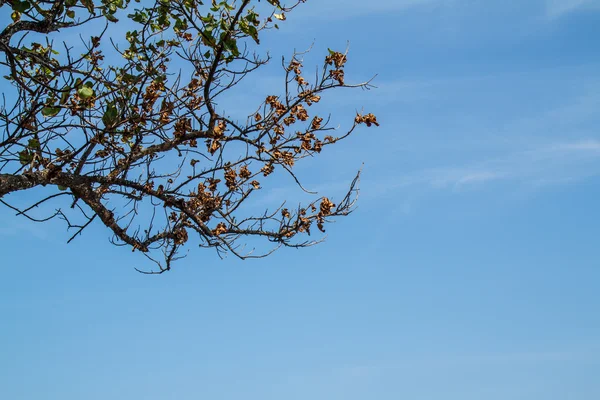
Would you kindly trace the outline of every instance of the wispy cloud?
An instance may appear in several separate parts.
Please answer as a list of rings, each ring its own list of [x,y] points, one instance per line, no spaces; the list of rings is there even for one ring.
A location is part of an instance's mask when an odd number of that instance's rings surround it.
[[[510,365],[515,366],[537,364],[569,363],[595,359],[598,353],[597,345],[584,349],[550,349],[546,351],[534,351],[494,352],[460,353],[455,354],[415,355],[401,358],[395,361],[377,361],[366,364],[351,364],[340,366],[335,370],[338,374],[342,374],[349,379],[356,379],[367,378],[409,368],[462,367],[488,365]]]
[[[567,143],[559,144],[554,146],[549,149],[550,151],[567,152],[575,152],[579,151],[584,152],[591,152],[593,153],[600,152],[600,141],[596,140],[585,140],[572,143]]]
[[[447,180],[447,186],[458,188],[468,185],[479,185],[496,180],[518,181],[536,184],[543,183],[547,184],[578,180],[600,174],[600,141],[595,139],[586,139],[567,142],[556,143],[541,147],[513,153],[463,170],[463,174],[458,174],[454,179]]]
[[[329,19],[338,19],[377,14],[402,11],[421,6],[429,6],[437,3],[441,3],[441,0],[383,0],[374,2],[370,2],[362,0],[323,0],[319,2],[319,13],[314,13],[313,7],[311,16],[315,18],[325,17]],[[308,7],[304,9],[298,9],[295,15],[302,15],[309,12]]]
[[[576,11],[587,9],[600,9],[600,0],[546,0],[546,16],[552,19],[561,17],[569,13]]]
[[[398,177],[385,180],[385,184],[379,185],[374,181],[366,191],[369,195],[377,196],[387,192],[392,192],[402,188],[419,187],[426,187],[436,190],[448,190],[457,191],[480,188],[486,185],[502,182],[527,183],[533,186],[541,186],[576,181],[592,176],[600,175],[600,140],[592,139],[586,139],[568,142],[560,142],[537,148],[522,150],[499,157],[476,163],[464,165],[452,165],[409,172]]]
[[[476,171],[478,172],[471,173],[463,176],[456,182],[456,186],[482,183],[503,178],[503,176],[497,172],[483,171]]]

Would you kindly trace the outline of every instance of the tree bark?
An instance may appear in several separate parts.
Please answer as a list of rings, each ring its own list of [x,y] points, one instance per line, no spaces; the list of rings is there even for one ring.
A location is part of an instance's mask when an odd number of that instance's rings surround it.
[[[42,184],[42,178],[40,173],[33,173],[31,174],[16,175],[6,174],[0,174],[0,198],[7,194],[18,191],[23,190],[29,189],[38,185]]]

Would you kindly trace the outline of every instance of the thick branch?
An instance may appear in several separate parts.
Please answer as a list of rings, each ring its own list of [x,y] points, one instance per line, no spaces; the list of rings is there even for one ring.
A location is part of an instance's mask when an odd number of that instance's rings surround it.
[[[0,174],[0,198],[7,194],[18,191],[29,189],[42,184],[43,180],[40,178],[39,174],[16,175],[6,174]]]

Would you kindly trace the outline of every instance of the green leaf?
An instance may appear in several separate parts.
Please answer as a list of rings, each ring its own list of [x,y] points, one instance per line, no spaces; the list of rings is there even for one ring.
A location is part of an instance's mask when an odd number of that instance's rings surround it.
[[[95,15],[94,9],[94,5],[93,0],[80,0],[81,3],[87,8],[90,13]]]
[[[33,155],[28,151],[30,150],[24,150],[20,152],[19,153],[19,161],[22,165],[26,165],[30,163],[33,159]]]
[[[257,44],[259,44],[260,43],[258,37],[258,31],[255,26],[250,25],[248,28],[250,36],[254,39]]]
[[[66,186],[58,185],[57,184],[58,189],[62,191],[64,191],[68,189]]]
[[[70,95],[70,91],[71,91],[70,87],[66,86],[64,87],[63,88],[61,92],[60,103],[62,105],[64,105],[66,103]]]
[[[15,1],[13,4],[13,10],[17,12],[22,13],[26,12],[30,7],[31,9],[31,4],[27,1]]]
[[[80,88],[79,88],[77,92],[80,98],[84,100],[86,100],[90,98],[94,95],[94,92],[92,88],[88,86],[84,86]]]
[[[208,30],[205,30],[203,35],[202,36],[202,40],[204,44],[210,47],[215,47],[216,43],[216,40]]]
[[[254,25],[251,25],[244,19],[240,21],[239,26],[242,32],[248,35],[254,39],[257,44],[259,44],[258,33],[258,31]]]
[[[39,139],[35,138],[33,138],[28,140],[28,147],[32,149],[38,150],[41,147]]]
[[[60,107],[56,107],[48,106],[49,107],[44,107],[41,111],[42,115],[45,117],[53,117],[57,115],[60,111],[61,109]]]
[[[107,104],[106,110],[102,118],[103,124],[104,122],[105,127],[109,128],[113,126],[117,123],[118,115],[118,110],[114,104],[112,103],[108,103],[110,104]]]

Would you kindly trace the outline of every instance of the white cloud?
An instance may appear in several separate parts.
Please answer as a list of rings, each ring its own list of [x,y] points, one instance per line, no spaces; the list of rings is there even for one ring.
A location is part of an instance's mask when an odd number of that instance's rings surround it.
[[[479,184],[499,179],[537,183],[544,182],[548,184],[577,180],[600,174],[600,141],[595,139],[585,139],[566,142],[556,143],[541,147],[510,154],[503,158],[497,159],[484,164],[484,170],[474,169],[456,181],[457,185],[466,183]]]
[[[456,186],[471,184],[477,184],[499,179],[502,179],[503,176],[497,172],[483,171],[479,171],[467,174],[463,176],[456,182]]]
[[[405,181],[405,184],[425,184],[437,189],[451,188],[458,189],[462,186],[481,184],[489,181],[501,179],[503,175],[498,171],[493,171],[484,166],[464,167],[457,167],[451,166],[447,168],[439,168],[427,170],[415,173],[412,178]]]
[[[320,0],[318,7],[319,14],[315,13],[315,9],[310,7],[302,7],[295,11],[295,15],[309,15],[314,18],[325,17],[329,19],[335,19],[355,17],[371,14],[377,14],[393,12],[398,12],[416,7],[427,6],[437,3],[441,3],[441,0],[383,0],[372,2],[361,0]],[[453,0],[447,1],[446,2],[455,1]]]
[[[381,86],[385,102],[397,104],[394,93],[399,93],[402,103],[408,103],[405,110],[385,125],[402,133],[393,136],[377,162],[376,168],[383,172],[381,188],[373,182],[373,189],[380,194],[396,192],[404,188],[419,191],[426,188],[460,191],[502,183],[509,184],[525,183],[529,187],[578,181],[600,174],[600,135],[598,114],[600,81],[594,76],[598,65],[581,65],[573,67],[551,67],[533,72],[509,72],[498,74],[461,77],[437,77],[429,80],[384,82]],[[396,160],[406,160],[399,171]],[[368,161],[367,168],[373,167]]]
[[[600,140],[584,140],[571,143],[565,143],[557,145],[551,148],[551,150],[561,152],[566,152],[571,151],[575,152],[579,151],[588,152],[600,152]]]
[[[600,9],[600,0],[546,0],[546,13],[547,17],[552,18],[558,18],[574,11],[586,9]]]
[[[389,178],[380,184],[372,182],[366,190],[368,197],[377,196],[413,187],[423,187],[438,190],[446,190],[459,191],[471,188],[479,188],[485,185],[502,182],[527,183],[534,187],[571,182],[587,178],[593,176],[600,175],[600,140],[592,139],[586,139],[567,142],[560,142],[536,148],[518,151],[485,161],[466,165],[450,165],[446,167],[425,169],[406,173],[396,178]]]

